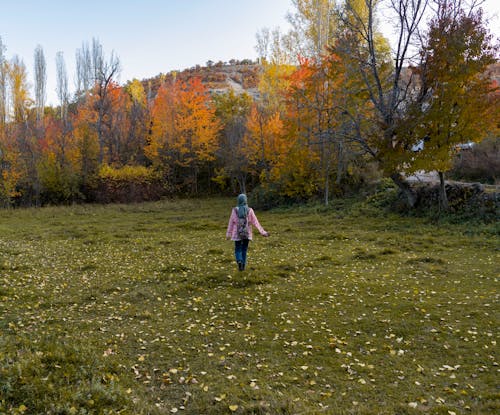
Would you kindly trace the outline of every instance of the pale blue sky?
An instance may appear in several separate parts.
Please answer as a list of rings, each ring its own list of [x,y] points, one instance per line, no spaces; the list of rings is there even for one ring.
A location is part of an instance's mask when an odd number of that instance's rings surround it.
[[[99,39],[107,56],[113,51],[119,56],[122,66],[121,83],[134,78],[142,79],[175,69],[184,69],[198,64],[203,65],[209,60],[226,61],[233,59],[256,58],[255,46],[256,42],[255,35],[261,28],[280,26],[283,30],[287,30],[286,13],[293,10],[292,0],[0,0],[0,35],[7,48],[6,55],[10,59],[15,53],[23,59],[28,69],[30,82],[33,78],[33,55],[35,47],[40,44],[44,50],[48,72],[47,93],[49,103],[55,103],[55,56],[58,51],[63,51],[70,81],[70,91],[74,91],[75,51],[85,41],[90,42],[94,36]],[[499,0],[486,0],[485,5],[489,14],[500,13]],[[489,27],[496,35],[500,37],[500,21],[497,16]]]
[[[82,0],[0,0],[0,35],[7,48],[6,55],[9,58],[16,54],[23,59],[28,69],[31,83],[33,78],[33,55],[36,47],[39,43],[43,48],[47,64],[48,79],[47,88],[49,102],[55,102],[55,54],[63,50],[70,81],[70,90],[74,91],[75,52],[85,40],[90,43],[94,36],[99,39],[107,56],[113,51],[120,57],[122,69],[120,77],[121,83],[133,78],[142,79],[175,69],[185,69],[197,64],[204,65],[208,60],[255,59],[255,34],[263,27],[287,27],[285,15],[293,7],[290,0]]]

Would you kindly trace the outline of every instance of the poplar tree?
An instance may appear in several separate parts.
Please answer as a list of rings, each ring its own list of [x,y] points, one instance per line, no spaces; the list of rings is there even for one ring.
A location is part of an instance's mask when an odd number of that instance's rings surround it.
[[[46,80],[47,82],[46,63],[43,48],[39,45],[35,48],[34,57],[34,70],[35,92],[35,102],[36,116],[37,124],[40,125],[44,115],[44,111],[46,98]]]
[[[4,55],[6,48],[3,42],[0,36],[0,140],[5,133],[5,130],[7,118],[7,97],[8,75],[8,63]]]
[[[67,110],[69,99],[68,84],[68,80],[65,62],[63,52],[58,52],[56,55],[56,62],[57,84],[56,90],[60,105],[60,113],[61,119],[65,122],[67,119]]]

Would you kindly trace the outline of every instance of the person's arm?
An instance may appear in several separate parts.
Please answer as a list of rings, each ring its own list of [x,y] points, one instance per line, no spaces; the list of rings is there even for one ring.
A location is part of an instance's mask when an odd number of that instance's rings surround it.
[[[264,229],[260,224],[252,208],[249,209],[248,217],[249,223],[250,223],[257,228],[260,234],[266,237],[270,234],[266,231]]]
[[[226,239],[230,239],[232,236],[234,228],[236,221],[236,214],[235,209],[232,209],[226,233]]]

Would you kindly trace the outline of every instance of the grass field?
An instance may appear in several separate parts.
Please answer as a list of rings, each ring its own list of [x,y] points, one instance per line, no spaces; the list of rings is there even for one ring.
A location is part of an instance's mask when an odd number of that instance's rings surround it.
[[[0,413],[17,414],[412,414],[491,414],[500,412],[500,381],[498,361],[499,293],[499,243],[492,226],[438,225],[419,219],[393,216],[352,203],[328,208],[309,207],[257,212],[260,222],[272,235],[267,239],[257,236],[250,246],[248,271],[238,272],[233,260],[233,244],[225,240],[225,230],[233,199],[218,199],[152,203],[126,206],[82,206],[0,211]]]

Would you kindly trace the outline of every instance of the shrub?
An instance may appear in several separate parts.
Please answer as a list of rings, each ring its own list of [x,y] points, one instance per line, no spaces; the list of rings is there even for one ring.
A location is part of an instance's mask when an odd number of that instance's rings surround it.
[[[72,169],[63,167],[54,160],[49,158],[40,163],[38,167],[38,171],[41,187],[41,200],[43,204],[55,204],[66,203],[81,199],[82,197],[79,189],[81,180],[77,173]]]
[[[96,182],[95,198],[97,202],[104,203],[116,203],[137,202],[153,200],[157,200],[166,194],[166,188],[159,173],[153,169],[142,166],[125,166],[118,169],[108,165],[103,165],[100,170]]]
[[[455,157],[452,169],[450,172],[450,177],[459,180],[477,181],[494,184],[500,176],[500,140],[497,138],[489,138],[477,144],[470,149],[460,151]]]
[[[275,185],[259,185],[250,193],[249,198],[249,204],[258,209],[265,210],[284,205],[290,204],[294,201],[280,193],[278,187]]]
[[[389,207],[394,204],[398,197],[398,191],[395,184],[390,178],[384,178],[373,186],[373,193],[367,197],[366,202],[370,205],[377,207]]]

